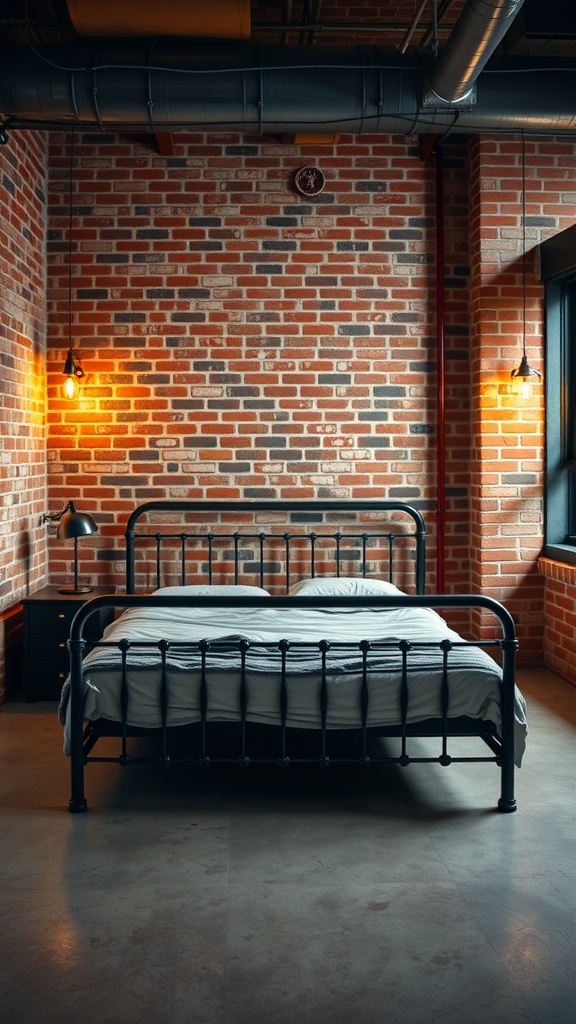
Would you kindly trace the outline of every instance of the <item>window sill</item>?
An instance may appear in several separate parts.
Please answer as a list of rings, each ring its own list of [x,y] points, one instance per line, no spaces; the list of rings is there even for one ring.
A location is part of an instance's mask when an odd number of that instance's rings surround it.
[[[539,571],[545,578],[562,582],[569,585],[576,586],[576,559],[573,565],[567,560],[562,552],[560,558],[544,556],[538,559],[538,567]],[[569,549],[575,554],[574,549]],[[554,552],[558,551],[557,547]]]
[[[576,565],[576,547],[569,544],[559,543],[545,544],[542,553],[543,557],[563,564],[572,565]]]

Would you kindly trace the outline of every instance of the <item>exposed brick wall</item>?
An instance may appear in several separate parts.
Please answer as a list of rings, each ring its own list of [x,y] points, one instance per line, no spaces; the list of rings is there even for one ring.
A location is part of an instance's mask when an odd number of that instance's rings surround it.
[[[66,135],[56,132],[49,139],[48,328],[48,478],[53,512],[71,497],[98,518],[100,534],[82,540],[82,572],[97,582],[122,581],[121,538],[133,504],[155,496],[399,496],[423,510],[430,533],[431,589],[434,585],[437,491],[436,266],[434,160],[423,162],[411,140],[385,137],[342,138],[337,148],[312,150],[226,135],[175,135],[175,157],[159,157],[150,141],[106,134],[82,135],[76,141],[73,224],[73,340],[88,374],[78,405],[65,405],[58,392],[68,341],[68,152]],[[445,147],[446,323],[446,590],[482,589],[509,604],[519,625],[522,657],[533,662],[542,658],[544,592],[535,567],[542,536],[542,391],[536,385],[526,400],[511,385],[509,369],[519,362],[522,326],[521,140],[481,137],[469,143],[456,139]],[[2,266],[10,297],[2,312],[2,344],[18,367],[31,363],[42,381],[43,322],[25,307],[18,279],[12,279],[13,245],[41,228],[42,141],[30,132],[0,153],[0,165],[12,182],[15,164],[32,164],[22,180],[39,188],[19,204],[4,188],[1,203],[12,212],[0,228]],[[573,141],[526,139],[527,335],[529,360],[542,367],[542,289],[534,274],[531,253],[538,241],[573,222],[576,206],[571,180]],[[45,507],[41,399],[29,391],[17,404],[30,461],[2,454],[14,480],[23,471],[38,483],[32,505],[14,502],[17,523],[29,520],[27,548],[14,556],[5,576],[17,597],[27,586],[20,567],[30,566],[31,587],[44,582],[45,531],[35,519]],[[320,163],[327,177],[326,191],[315,200],[303,199],[292,189],[293,171],[304,163]],[[29,243],[25,258],[31,307],[40,309],[41,247]],[[50,540],[51,580],[68,578],[71,550]]]
[[[576,687],[576,660],[574,655],[576,632],[576,566],[563,564],[547,558],[540,558],[539,567],[545,581],[545,645],[546,665]]]
[[[342,139],[335,148],[313,150],[259,141],[249,144],[235,136],[176,135],[174,158],[159,157],[152,146],[108,135],[84,135],[75,140],[73,242],[74,341],[88,375],[79,404],[70,408],[56,393],[67,343],[68,141],[64,134],[51,136],[49,421],[50,495],[55,508],[72,495],[99,519],[101,534],[82,543],[84,573],[120,583],[117,555],[127,516],[136,502],[156,497],[395,497],[410,500],[428,515],[433,588],[436,491],[435,169],[411,142],[394,138]],[[466,360],[468,351],[466,177],[464,144],[455,143],[446,162],[449,402],[450,426],[448,585],[465,587],[468,568],[466,522],[468,431]],[[327,178],[326,190],[316,199],[303,199],[293,188],[294,170],[312,161],[320,164]],[[68,551],[54,546],[50,570],[56,580],[67,571]]]
[[[541,370],[543,366],[543,289],[535,274],[534,251],[540,241],[573,222],[576,208],[572,177],[575,146],[573,140],[526,138],[524,145],[525,172],[522,176],[522,139],[483,137],[474,138],[470,147],[471,229],[471,306],[473,349],[473,421],[476,440],[473,461],[471,521],[473,587],[506,603],[517,622],[523,661],[539,662],[544,651],[543,582],[537,570],[537,558],[542,545],[544,392],[541,383],[530,384],[525,395],[521,385],[511,380],[510,370],[520,362],[524,324],[523,280],[526,284],[526,345],[530,363]],[[525,184],[525,221],[523,226],[523,188]]]
[[[2,642],[0,646],[0,703],[13,691],[18,681],[19,663],[14,650],[19,635],[14,610],[20,598],[43,583],[46,571],[46,531],[37,527],[46,502],[45,402],[45,143],[41,134],[14,134],[0,150],[0,418],[0,501],[2,509],[0,528],[0,615],[2,623]]]
[[[424,512],[431,535],[429,559],[434,587],[438,456],[437,436],[435,169],[409,140],[384,137],[342,140],[334,149],[307,150],[232,136],[177,135],[175,157],[167,159],[122,137],[83,135],[76,144],[74,215],[74,338],[90,374],[79,405],[71,409],[57,399],[55,388],[66,347],[67,138],[51,137],[50,348],[50,476],[52,501],[58,506],[73,492],[101,522],[101,535],[83,543],[83,570],[94,578],[120,581],[119,549],[126,516],[136,502],[154,497],[289,497],[387,495],[410,500]],[[527,262],[522,263],[522,140],[483,137],[445,147],[443,222],[445,235],[446,387],[446,489],[445,590],[480,590],[506,602],[517,620],[524,659],[543,658],[542,582],[535,568],[542,537],[543,391],[537,384],[525,398],[509,377],[521,354],[524,277],[526,282],[526,335],[530,360],[542,366],[542,295],[530,252],[539,240],[570,222],[576,205],[568,188],[573,142],[547,139],[525,140]],[[295,168],[316,161],[323,167],[328,187],[316,200],[301,199],[291,185]],[[51,569],[56,579],[68,570],[67,551],[55,547]]]

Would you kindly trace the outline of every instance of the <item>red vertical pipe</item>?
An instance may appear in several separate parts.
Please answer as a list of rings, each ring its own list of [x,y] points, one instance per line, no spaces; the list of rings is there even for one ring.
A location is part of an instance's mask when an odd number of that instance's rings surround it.
[[[445,589],[445,493],[446,471],[445,406],[445,270],[444,247],[444,165],[441,145],[437,144],[435,148],[436,190],[436,317],[437,339],[437,456],[436,477],[437,497],[436,501],[437,523],[437,569],[436,574],[437,592],[443,594]]]

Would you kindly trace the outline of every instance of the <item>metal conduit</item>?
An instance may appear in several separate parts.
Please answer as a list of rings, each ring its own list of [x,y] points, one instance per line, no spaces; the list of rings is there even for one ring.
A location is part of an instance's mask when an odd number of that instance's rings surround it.
[[[476,105],[465,109],[422,109],[420,100],[426,65],[402,60],[397,54],[377,47],[263,47],[239,43],[214,43],[159,39],[151,52],[148,42],[135,40],[83,42],[74,47],[54,48],[41,53],[7,51],[0,55],[0,112],[6,128],[93,126],[125,131],[196,129],[283,133],[311,130],[360,134],[380,132],[403,134],[459,132],[526,131],[555,134],[576,131],[576,109],[573,103],[576,61],[563,61],[562,69],[552,70],[548,62],[525,60],[493,62],[478,80]]]
[[[436,464],[437,480],[437,518],[436,583],[438,592],[443,593],[445,589],[446,492],[446,358],[445,335],[445,279],[444,192],[444,164],[442,147],[438,144],[435,149],[435,176],[436,192],[435,203],[436,225],[436,315],[437,341],[437,460]]]

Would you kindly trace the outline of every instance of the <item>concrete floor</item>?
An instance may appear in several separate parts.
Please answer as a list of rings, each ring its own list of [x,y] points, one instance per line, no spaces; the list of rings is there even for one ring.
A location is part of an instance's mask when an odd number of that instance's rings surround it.
[[[573,1024],[576,1020],[576,690],[542,670],[520,672],[520,684],[528,702],[530,735],[524,764],[517,776],[518,813],[497,813],[498,771],[493,765],[381,767],[345,774],[339,768],[279,771],[213,769],[198,774],[185,768],[90,766],[87,770],[88,812],[68,814],[68,762],[61,754],[61,738],[53,704],[11,703],[0,712],[0,1013],[3,1024],[371,1024]]]

